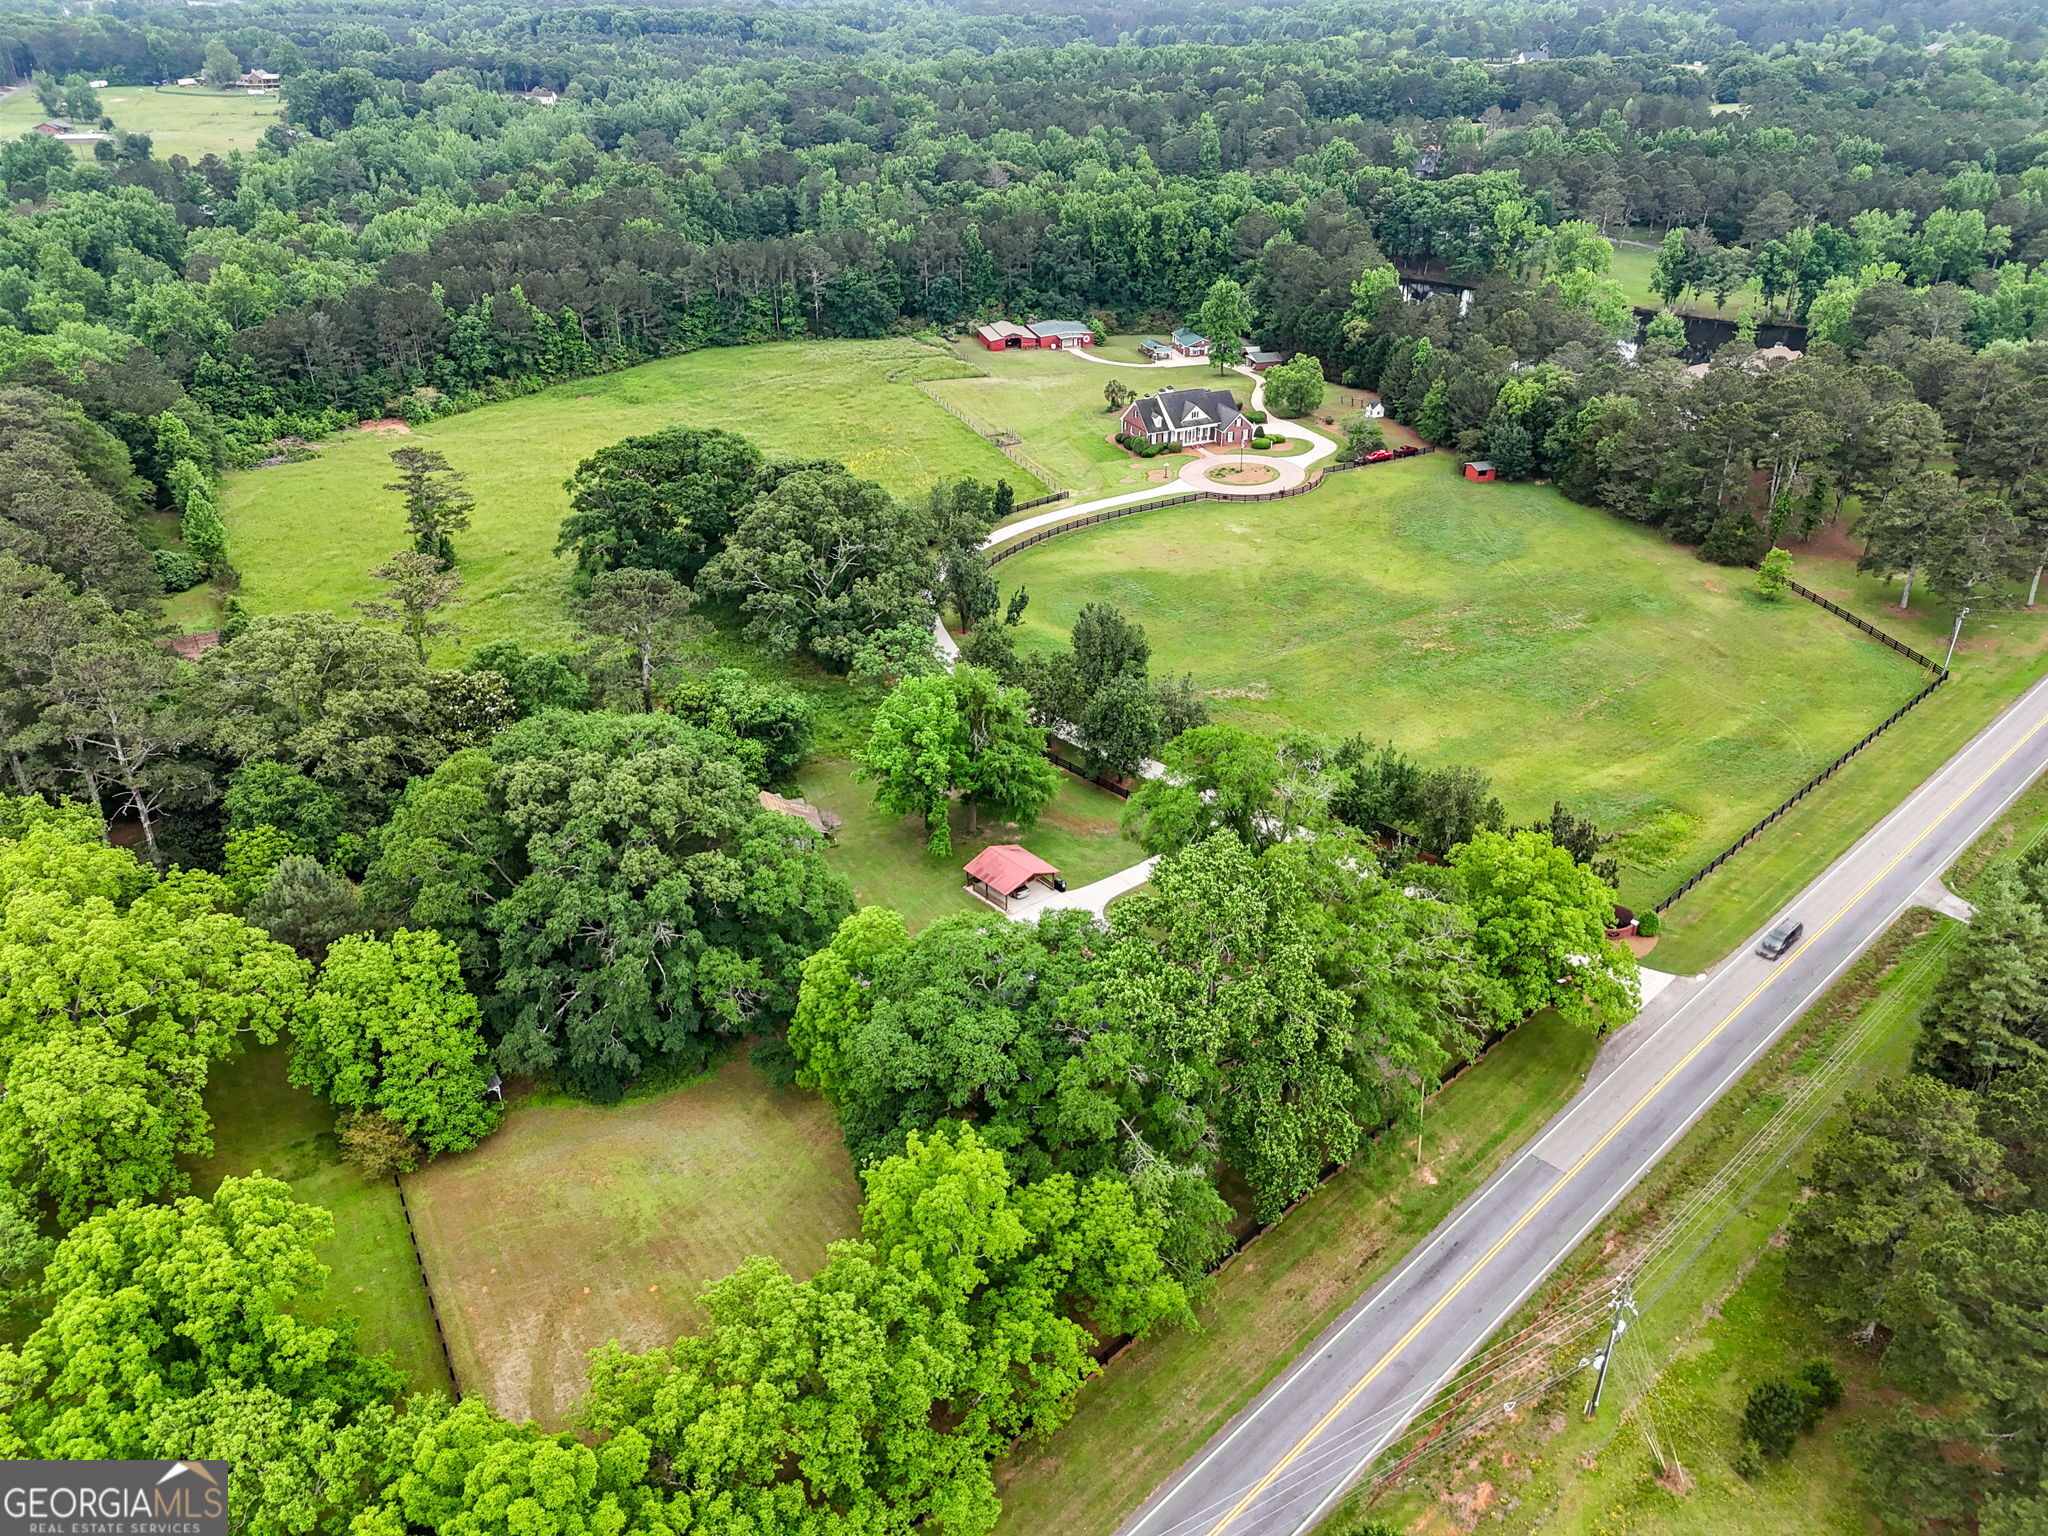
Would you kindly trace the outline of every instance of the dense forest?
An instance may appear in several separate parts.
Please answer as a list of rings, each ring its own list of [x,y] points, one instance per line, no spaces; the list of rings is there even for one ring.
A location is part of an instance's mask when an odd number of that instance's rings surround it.
[[[360,614],[243,612],[217,478],[369,416],[417,422],[697,347],[951,332],[993,318],[1063,314],[1120,332],[1231,314],[1302,377],[1370,389],[1420,434],[1734,564],[1852,519],[1868,568],[1955,600],[2016,601],[2048,556],[2048,39],[2038,13],[1971,0],[1585,4],[944,5],[95,4],[0,0],[0,79],[76,124],[106,123],[100,89],[274,73],[283,111],[255,149],[193,161],[116,131],[85,152],[30,131],[0,156],[0,1279],[17,1321],[0,1346],[0,1455],[233,1457],[244,1531],[764,1535],[989,1530],[996,1460],[1019,1435],[1059,1424],[1110,1341],[1183,1322],[1238,1219],[1269,1221],[1498,1036],[1542,1008],[1597,1030],[1635,1011],[1601,831],[1559,803],[1548,823],[1511,828],[1483,773],[1351,740],[1271,739],[1211,721],[1192,681],[1149,675],[1144,634],[1112,610],[1086,609],[1065,651],[1020,655],[980,548],[1014,494],[965,479],[904,499],[826,457],[781,461],[708,422],[627,438],[586,457],[563,490],[574,652],[476,634],[458,666],[435,664],[472,509],[463,477],[425,448],[390,455],[407,537]],[[699,1071],[745,1040],[772,1077],[823,1093],[862,1174],[861,1228],[805,1280],[758,1259],[707,1291],[702,1333],[596,1359],[577,1433],[544,1434],[468,1401],[412,1396],[346,1320],[311,1321],[329,1218],[260,1174],[186,1196],[218,1064],[286,1039],[292,1081],[329,1102],[349,1161],[385,1177],[493,1134],[498,1073],[600,1103]],[[2040,977],[2006,1018],[1977,1023],[1958,979],[1897,1123],[1954,1140],[1956,1173],[1875,1245],[1823,1201],[1795,1239],[1816,1277],[1853,1243],[1866,1291],[1812,1280],[1831,1317],[1910,1341],[1945,1444],[1999,1442],[2038,1476],[2042,1429],[1932,1342],[2009,1297],[1940,1294],[1927,1275],[1994,1249],[2038,1308]],[[956,801],[1029,824],[1055,793],[1046,730],[1077,723],[1097,770],[1167,764],[1129,803],[1154,879],[1110,916],[1015,924],[859,909],[810,827],[763,804],[811,753],[821,695],[861,700],[860,775],[941,843]],[[1893,1491],[1934,1521],[1995,1507],[2014,1533],[2040,1514],[1984,1474],[1987,1452]],[[219,645],[174,647],[164,599],[208,581],[226,597]],[[2038,865],[1986,907],[2043,975]],[[1847,1141],[1822,1165],[1840,1202],[1871,1197]],[[939,666],[931,623],[947,609],[970,634],[962,666]],[[678,666],[707,620],[742,666]],[[1647,306],[1616,277],[1616,249],[1654,253]],[[1683,314],[1749,289],[1760,306],[1717,330]],[[1900,1420],[1897,1467],[1933,1430]],[[1985,1331],[2004,1371],[2027,1341]]]

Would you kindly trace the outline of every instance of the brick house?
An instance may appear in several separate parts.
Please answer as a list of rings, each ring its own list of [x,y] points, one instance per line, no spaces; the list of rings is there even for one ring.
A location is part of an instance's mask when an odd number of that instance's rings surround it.
[[[1183,328],[1175,330],[1172,334],[1172,344],[1175,351],[1185,357],[1207,357],[1210,351],[1210,343],[1208,339],[1191,330]]]
[[[1094,332],[1090,326],[1082,322],[1066,320],[1031,322],[1027,329],[1036,339],[1040,348],[1071,349],[1094,345]]]
[[[47,136],[54,137],[71,134],[76,131],[73,124],[67,120],[47,119],[36,125],[33,131]]]
[[[1133,401],[1120,417],[1123,432],[1158,444],[1244,446],[1255,436],[1254,425],[1241,413],[1233,396],[1222,390],[1195,388],[1165,391]]]

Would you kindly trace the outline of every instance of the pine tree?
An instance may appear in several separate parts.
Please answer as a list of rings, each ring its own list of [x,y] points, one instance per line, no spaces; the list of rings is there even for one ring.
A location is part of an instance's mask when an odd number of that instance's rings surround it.
[[[1916,1067],[1958,1087],[1982,1088],[2002,1073],[2048,1060],[2048,918],[2029,892],[2017,867],[2007,862],[1987,871],[1975,917],[1928,1003],[1915,1056]]]

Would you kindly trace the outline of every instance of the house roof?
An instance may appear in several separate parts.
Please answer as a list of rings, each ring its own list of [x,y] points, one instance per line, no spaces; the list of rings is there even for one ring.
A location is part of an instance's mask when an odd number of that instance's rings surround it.
[[[1058,869],[1018,844],[990,845],[963,867],[968,877],[1007,895],[1036,877],[1057,875]]]
[[[1247,362],[1256,365],[1282,362],[1283,354],[1277,350],[1255,349],[1248,349],[1245,355]]]
[[[1176,345],[1192,345],[1205,343],[1207,339],[1193,330],[1182,328],[1174,330],[1171,337]]]
[[[73,131],[74,125],[66,120],[54,118],[48,118],[38,125],[41,129],[62,133],[67,133]]]
[[[757,794],[762,809],[798,817],[822,835],[830,837],[838,828],[839,820],[802,798],[786,798],[764,789]]]
[[[1028,328],[1031,333],[1042,338],[1056,336],[1092,336],[1093,328],[1082,322],[1066,320],[1048,320],[1031,323]]]
[[[1002,321],[977,327],[977,334],[985,340],[1029,336],[1033,334],[1028,328],[1010,322]]]
[[[1165,351],[1171,350],[1170,345],[1155,338],[1147,337],[1140,344],[1140,350],[1155,349]]]
[[[1234,399],[1227,391],[1201,388],[1164,391],[1135,401],[1132,405],[1147,433],[1208,426],[1226,428],[1241,415]]]
[[[1468,461],[1465,468],[1485,472],[1492,472],[1495,466],[1489,461],[1481,460],[1477,461]]]

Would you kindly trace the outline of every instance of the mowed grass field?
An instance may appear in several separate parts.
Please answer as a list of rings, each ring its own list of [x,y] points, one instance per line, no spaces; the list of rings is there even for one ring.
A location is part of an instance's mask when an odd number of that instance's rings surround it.
[[[361,1319],[360,1341],[369,1352],[389,1351],[416,1391],[446,1391],[451,1386],[395,1186],[389,1179],[370,1179],[338,1160],[332,1110],[315,1095],[289,1084],[286,1046],[256,1047],[212,1070],[204,1101],[213,1123],[214,1154],[187,1162],[193,1194],[210,1197],[224,1176],[262,1173],[289,1182],[298,1198],[332,1213],[336,1233],[318,1254],[331,1270],[326,1294],[308,1309],[318,1317],[345,1311]]]
[[[1954,656],[1952,679],[1757,840],[1667,914],[1654,962],[1660,969],[1700,971],[1764,926],[1794,894],[1902,800],[2018,695],[2041,677],[2048,658],[2048,604],[2032,611],[2018,605],[2023,590],[2006,607],[1977,602]],[[1835,529],[1806,546],[1793,545],[1795,579],[1938,660],[1944,655],[1954,616],[1951,606],[1916,594],[1914,611],[1902,613],[1894,606],[1900,585],[1855,571],[1853,543]]]
[[[585,1393],[587,1355],[612,1339],[638,1350],[670,1343],[702,1322],[698,1293],[751,1255],[770,1255],[801,1276],[816,1271],[830,1242],[857,1234],[858,1190],[834,1115],[814,1093],[775,1091],[742,1055],[695,1082],[662,1095],[606,1107],[574,1102],[517,1104],[495,1135],[470,1152],[440,1159],[407,1178],[407,1194],[464,1393],[481,1395],[506,1417],[562,1428]]]
[[[1147,628],[1156,672],[1191,672],[1219,718],[1267,732],[1291,729],[1391,740],[1429,764],[1470,763],[1491,775],[1513,821],[1528,823],[1560,799],[1623,835],[1623,900],[1654,901],[1911,695],[1924,680],[1920,670],[1804,601],[1762,602],[1748,572],[1703,564],[1658,536],[1535,486],[1469,485],[1446,456],[1429,456],[1339,477],[1304,497],[1257,505],[1203,504],[1136,516],[1042,544],[998,568],[1004,587],[1028,586],[1027,638],[1049,645],[1089,601],[1111,602]]]
[[[103,110],[114,122],[116,131],[149,134],[154,157],[162,161],[177,153],[195,162],[210,152],[224,157],[232,151],[254,149],[266,129],[280,118],[280,99],[275,95],[252,97],[243,92],[113,85],[97,92]],[[14,138],[48,117],[33,90],[23,89],[0,101],[0,139]],[[73,144],[75,153],[90,157],[91,143]],[[96,125],[80,122],[78,127],[89,131]]]
[[[1137,864],[1146,854],[1119,830],[1123,801],[1063,771],[1058,797],[1031,829],[983,821],[979,832],[969,832],[966,812],[956,806],[951,816],[952,852],[942,857],[929,852],[916,819],[891,817],[873,806],[873,786],[855,781],[847,762],[821,759],[806,764],[796,776],[804,797],[843,818],[845,823],[824,856],[852,883],[858,904],[889,906],[904,914],[913,932],[940,918],[964,912],[989,913],[989,906],[965,893],[962,867],[990,843],[1020,842],[1058,868],[1073,889]]]
[[[562,485],[582,458],[622,438],[678,425],[727,428],[750,438],[770,457],[832,457],[901,496],[920,493],[941,477],[1008,479],[1021,501],[1042,493],[1036,481],[921,393],[912,380],[959,373],[963,365],[942,348],[909,340],[800,342],[706,350],[584,380],[437,421],[408,434],[348,433],[321,446],[317,459],[229,476],[223,508],[243,599],[254,611],[337,610],[374,594],[368,570],[406,545],[399,499],[383,488],[393,477],[390,452],[405,445],[433,449],[465,475],[477,503],[470,530],[456,539],[466,590],[452,617],[471,632],[443,645],[447,655],[495,637],[559,643],[571,634],[563,603],[569,563],[552,553],[568,501]]]

